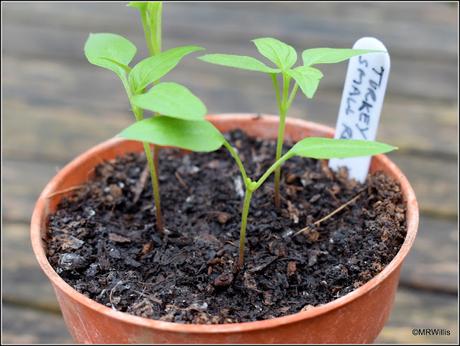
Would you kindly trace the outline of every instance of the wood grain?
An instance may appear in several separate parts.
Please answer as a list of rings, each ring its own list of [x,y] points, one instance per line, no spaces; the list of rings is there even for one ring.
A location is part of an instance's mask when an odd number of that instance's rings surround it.
[[[3,240],[8,246],[4,247],[2,255],[3,259],[2,263],[3,281],[2,298],[4,302],[36,308],[41,310],[59,312],[59,307],[54,292],[50,283],[40,268],[32,250],[29,239],[29,231],[30,229],[28,224],[6,224],[3,228]]]
[[[33,344],[70,344],[74,343],[66,328],[65,324],[60,314],[53,314],[38,310],[20,307],[9,304],[4,304],[2,308],[3,313],[2,334],[2,344],[18,344],[22,345]]]
[[[442,343],[440,344],[458,343],[458,301],[457,297],[448,295],[434,295],[429,293],[411,290],[401,289],[397,292],[394,307],[388,322],[377,339],[375,343],[406,344],[421,344]],[[450,335],[447,336],[435,335],[416,336],[412,335],[412,328],[433,328],[446,329],[450,331]]]
[[[107,137],[98,137],[97,142],[113,135],[131,120],[127,99],[120,82],[114,74],[90,65],[76,66],[68,63],[30,59],[26,60],[7,57],[4,59],[5,111],[5,127],[8,133],[16,132],[19,136],[7,137],[5,143],[7,156],[13,151],[15,155],[27,154],[27,150],[39,150],[37,146],[20,146],[23,141],[42,141],[42,136],[68,138],[66,131],[73,131],[84,138],[103,134]],[[458,136],[456,129],[458,124],[457,109],[455,104],[434,102],[427,103],[401,98],[397,96],[387,95],[379,131],[379,139],[391,143],[408,152],[425,152],[456,157]],[[203,99],[211,113],[238,112],[254,112],[277,113],[272,89],[265,76],[256,74],[232,73],[228,69],[222,76],[193,69],[187,70],[187,59],[183,65],[171,73],[169,80],[184,83]],[[334,92],[325,90],[320,86],[317,96],[314,100],[307,100],[300,94],[294,103],[289,115],[295,117],[305,118],[332,126],[335,125],[341,95],[339,91]],[[83,126],[91,121],[99,123],[91,132]],[[73,122],[72,129],[61,125],[66,122]],[[43,129],[48,131],[55,130],[51,136],[40,131]],[[60,154],[52,151],[51,155],[66,155],[62,149]],[[81,121],[82,128],[77,127]],[[235,78],[238,74],[242,79]]]
[[[421,217],[417,236],[415,242],[411,251],[406,259],[402,269],[400,284],[405,287],[411,287],[427,291],[448,293],[452,295],[456,295],[458,290],[458,258],[457,254],[458,244],[458,225],[456,221],[445,220],[441,218],[425,217]]]
[[[387,91],[387,95],[396,95],[400,97],[410,97],[425,101],[434,99],[449,102],[454,102],[457,94],[456,75],[451,73],[456,67],[455,62],[430,61],[429,63],[420,59],[409,60],[395,55],[392,59],[392,69]],[[73,66],[88,64],[85,59],[82,50],[84,43],[88,36],[88,31],[82,32],[58,30],[40,27],[32,31],[26,27],[13,24],[6,27],[7,35],[18,38],[6,42],[6,50],[9,56],[16,59],[26,56],[39,60],[52,61],[58,60],[71,62]],[[201,40],[182,40],[170,39],[167,48],[192,43],[206,48],[208,52],[231,53],[258,56],[257,52],[249,40],[235,42],[235,46],[229,45],[225,37],[220,37],[218,42],[210,42],[197,31],[194,37],[201,37]],[[189,71],[195,71],[201,75],[222,76],[226,77],[220,84],[228,81],[229,85],[236,85],[230,81],[236,78],[240,79],[246,76],[257,75],[257,73],[237,72],[221,67],[212,67],[195,59],[187,59],[181,66]],[[326,76],[321,82],[321,90],[341,90],[346,70],[346,63],[326,65],[319,66]],[[132,36],[125,35],[139,47],[143,47],[144,43],[142,35]],[[139,55],[135,61],[147,56],[142,48]],[[351,41],[344,47],[351,47],[355,42]],[[391,47],[381,35],[381,39]],[[308,43],[309,48],[315,46]],[[267,87],[272,86],[269,82]],[[96,32],[101,30],[90,30]],[[226,42],[224,46],[222,42]]]
[[[444,4],[427,3],[423,4],[397,3],[390,5],[379,3],[354,4],[338,3],[283,3],[245,4],[219,3],[171,3],[164,7],[164,28],[165,42],[177,37],[189,40],[197,40],[203,37],[208,42],[224,41],[228,44],[244,41],[260,36],[278,36],[293,44],[307,42],[309,47],[317,46],[351,44],[358,36],[369,35],[384,36],[386,42],[390,42],[395,52],[405,56],[419,54],[421,59],[446,59],[455,62],[457,53],[455,47],[457,39],[455,29],[458,23],[455,7]],[[6,6],[6,23],[16,23],[31,27],[46,27],[62,31],[100,32],[102,27],[106,31],[110,31],[142,36],[137,12],[115,3],[58,4],[35,3],[27,6],[11,3]],[[250,31],[244,24],[252,22],[258,25],[251,25]],[[29,16],[32,11],[36,16]],[[443,37],[442,42],[436,39]]]
[[[402,270],[401,285],[390,320],[377,341],[383,343],[441,343],[458,342],[458,283],[458,34],[458,4],[450,3],[260,3],[167,3],[164,15],[164,36],[165,48],[189,44],[201,45],[209,51],[259,56],[250,39],[266,36],[277,37],[301,49],[324,46],[350,47],[358,37],[373,36],[383,40],[391,55],[392,67],[378,139],[398,146],[400,150],[390,155],[408,177],[416,192],[422,211],[419,233],[413,248]],[[135,62],[147,54],[137,12],[119,3],[8,3],[2,4],[2,67],[3,153],[2,255],[3,341],[7,343],[72,343],[59,314],[59,309],[50,285],[39,269],[30,247],[28,222],[37,196],[56,171],[81,152],[114,135],[132,121],[125,94],[117,77],[85,62],[83,46],[89,32],[115,32],[126,36],[140,48]],[[239,112],[277,113],[269,78],[263,75],[207,65],[191,56],[186,58],[166,79],[185,84],[204,100],[210,113]],[[289,115],[334,126],[346,69],[344,64],[319,66],[325,74],[314,100],[297,97]],[[411,328],[448,328],[451,336],[412,336]]]

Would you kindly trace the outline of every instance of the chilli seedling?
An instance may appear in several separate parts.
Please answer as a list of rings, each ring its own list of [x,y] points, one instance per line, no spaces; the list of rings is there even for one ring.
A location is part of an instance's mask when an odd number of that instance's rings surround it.
[[[275,158],[277,162],[282,156],[282,150],[284,139],[285,123],[288,111],[295,97],[299,87],[307,98],[313,97],[323,76],[323,72],[311,66],[319,64],[328,64],[342,62],[354,56],[370,53],[381,52],[376,50],[348,49],[318,48],[304,50],[302,54],[303,65],[297,67],[293,67],[297,61],[297,52],[293,47],[279,40],[272,38],[258,38],[252,40],[260,54],[272,62],[277,67],[270,67],[261,61],[253,57],[228,54],[209,54],[199,57],[203,61],[214,64],[246,70],[261,72],[270,75],[273,83],[280,118],[279,123]],[[274,185],[274,202],[276,207],[280,208],[280,186],[281,168],[279,167],[275,170]],[[278,78],[280,74],[282,83],[280,86]]]
[[[84,46],[85,55],[89,62],[97,66],[113,71],[121,80],[129,100],[130,105],[136,121],[144,120],[144,109],[159,114],[167,115],[174,118],[197,120],[203,119],[207,111],[203,103],[184,86],[176,83],[159,83],[159,80],[175,67],[186,55],[204,49],[197,46],[183,46],[161,51],[161,24],[162,4],[158,2],[132,2],[128,5],[139,9],[148,49],[151,56],[140,61],[132,69],[129,65],[136,54],[137,49],[134,44],[127,39],[117,34],[105,33],[90,34]],[[154,146],[154,157],[148,142],[143,143],[151,178],[156,214],[156,227],[159,232],[163,232],[163,222],[158,177],[158,152]],[[147,87],[152,86],[149,91],[145,93]]]
[[[241,174],[245,188],[245,194],[242,211],[240,232],[238,268],[243,268],[247,222],[252,195],[267,179],[271,174],[281,167],[284,162],[295,156],[308,157],[318,159],[342,158],[373,155],[388,152],[396,148],[386,144],[373,141],[336,139],[309,137],[298,142],[287,152],[278,159],[260,178],[255,181],[248,177],[243,164],[236,151],[219,131],[207,120],[193,121],[160,115],[156,117],[140,121],[128,127],[119,134],[123,138],[145,142],[163,146],[170,146],[198,152],[209,152],[214,151],[224,146],[236,162]],[[150,98],[149,93],[143,97]]]

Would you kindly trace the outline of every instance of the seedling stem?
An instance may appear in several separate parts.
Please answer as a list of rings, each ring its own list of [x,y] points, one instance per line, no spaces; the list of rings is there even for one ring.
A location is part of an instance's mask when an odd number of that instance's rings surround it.
[[[162,40],[162,20],[162,2],[148,2],[145,9],[140,11],[142,24],[148,49],[151,56],[155,56],[161,52]],[[156,227],[158,232],[163,233],[164,231],[164,225],[161,207],[161,201],[158,178],[159,156],[160,147],[153,145],[153,156],[151,151],[150,146],[147,142],[143,142],[144,150],[148,163],[150,172],[153,191],[156,214]]]
[[[247,219],[249,211],[250,205],[251,200],[253,192],[250,189],[246,188],[243,206],[240,233],[239,248],[238,269],[242,269],[244,264],[244,260],[245,242],[246,237]]]
[[[276,75],[273,75],[274,85],[276,93],[277,102],[279,109],[279,114],[280,118],[279,122],[276,148],[276,152],[275,161],[277,161],[281,158],[284,139],[285,125],[287,112],[292,101],[295,95],[294,88],[290,98],[289,95],[289,91],[290,77],[283,73],[282,75],[283,83],[283,87],[281,101],[279,93],[280,94],[276,77]],[[280,208],[280,187],[281,165],[275,170],[274,185],[274,200],[276,208]]]

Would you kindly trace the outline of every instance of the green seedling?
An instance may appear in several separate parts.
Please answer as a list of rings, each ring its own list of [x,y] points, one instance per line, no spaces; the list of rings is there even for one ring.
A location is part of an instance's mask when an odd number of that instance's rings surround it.
[[[127,39],[117,34],[107,33],[90,34],[85,44],[84,50],[87,60],[95,65],[112,71],[120,78],[127,95],[133,113],[136,121],[143,121],[145,110],[175,118],[194,120],[202,120],[206,113],[206,108],[202,102],[185,87],[176,83],[159,83],[160,79],[173,69],[186,55],[204,49],[197,46],[184,46],[161,51],[161,22],[162,4],[158,2],[132,2],[128,5],[139,9],[148,49],[151,56],[140,61],[132,67],[129,66],[137,51],[135,45]],[[154,146],[154,155],[147,141],[143,145],[149,168],[153,190],[156,214],[156,227],[159,233],[164,231],[158,177],[158,155],[157,146]],[[147,92],[147,87],[151,87]]]
[[[273,38],[260,38],[252,40],[260,54],[273,63],[276,67],[270,67],[253,57],[228,54],[209,54],[199,57],[203,61],[214,64],[241,69],[265,73],[271,77],[275,91],[280,120],[278,129],[275,162],[281,158],[284,139],[285,123],[288,112],[299,88],[307,98],[313,98],[323,74],[320,70],[311,66],[319,64],[328,64],[341,62],[358,55],[380,52],[376,50],[348,49],[317,48],[304,50],[302,54],[303,65],[294,67],[297,61],[297,52],[292,46]],[[274,185],[274,200],[276,208],[280,208],[280,186],[281,168],[279,167],[275,170]],[[280,86],[279,75],[282,82]]]
[[[386,144],[373,141],[336,139],[309,137],[298,142],[287,152],[278,159],[259,179],[255,181],[248,177],[243,164],[236,151],[219,131],[209,121],[193,121],[165,116],[158,116],[153,118],[143,120],[128,127],[119,134],[123,138],[145,142],[163,146],[171,146],[197,152],[212,152],[223,146],[227,149],[239,168],[245,188],[245,194],[242,211],[240,233],[238,267],[239,269],[243,268],[247,222],[252,195],[267,179],[270,175],[281,167],[284,162],[295,156],[308,157],[318,159],[342,158],[375,155],[388,152],[396,148]]]
[[[132,1],[127,5],[130,7],[136,8],[139,10],[140,14],[146,42],[148,50],[151,56],[153,56],[161,52],[162,42],[162,2],[150,2]]]

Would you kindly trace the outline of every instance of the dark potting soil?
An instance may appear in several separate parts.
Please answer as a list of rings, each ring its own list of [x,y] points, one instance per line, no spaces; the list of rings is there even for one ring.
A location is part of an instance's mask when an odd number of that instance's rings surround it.
[[[243,190],[243,184],[236,165],[228,153],[222,149],[210,154],[193,153],[186,155],[175,149],[161,149],[160,176],[162,202],[167,234],[161,237],[155,229],[155,212],[150,181],[144,154],[130,154],[96,166],[92,180],[61,202],[57,212],[49,217],[48,259],[56,272],[77,291],[109,307],[143,317],[181,323],[227,323],[268,319],[294,313],[327,303],[352,291],[365,283],[382,270],[395,256],[404,240],[406,230],[405,209],[399,185],[381,173],[370,175],[364,185],[348,179],[346,171],[330,172],[322,161],[300,158],[291,159],[283,166],[282,185],[282,206],[278,211],[273,204],[273,176],[254,194],[248,221],[245,267],[235,272],[237,257]],[[238,150],[250,176],[259,177],[274,161],[275,141],[252,139],[239,130],[226,135]],[[318,225],[313,224],[356,196],[355,200],[342,210]],[[308,226],[308,230],[300,234],[295,233]]]

